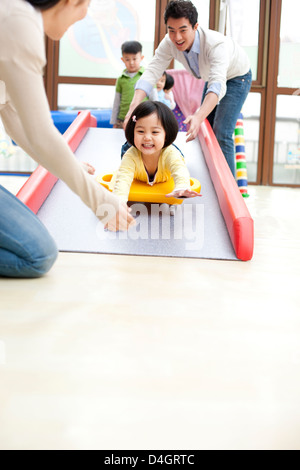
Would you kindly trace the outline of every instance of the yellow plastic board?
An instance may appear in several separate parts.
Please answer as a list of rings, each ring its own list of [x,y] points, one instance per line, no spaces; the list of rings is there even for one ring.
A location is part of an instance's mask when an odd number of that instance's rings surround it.
[[[166,197],[165,195],[171,193],[174,189],[175,185],[172,177],[171,179],[163,183],[158,183],[151,185],[137,180],[133,180],[130,190],[129,196],[128,200],[134,202],[166,203],[171,205],[180,204],[183,202],[183,199]],[[113,189],[113,184],[112,182],[113,174],[106,174],[104,175],[100,175],[96,178],[97,182],[110,191],[114,190]],[[200,193],[201,189],[201,185],[199,181],[194,178],[190,178],[190,189],[199,193]]]

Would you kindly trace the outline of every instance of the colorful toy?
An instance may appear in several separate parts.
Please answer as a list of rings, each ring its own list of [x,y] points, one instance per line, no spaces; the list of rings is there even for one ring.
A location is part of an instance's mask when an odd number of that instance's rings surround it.
[[[159,183],[151,185],[134,179],[130,189],[129,197],[129,201],[140,202],[165,203],[172,205],[177,205],[182,203],[183,199],[168,197],[164,195],[171,193],[174,189],[175,184],[173,178],[171,179],[163,183]],[[113,189],[113,174],[107,174],[102,176],[98,176],[96,179],[100,184],[110,191],[114,190]],[[199,193],[201,189],[201,185],[199,181],[194,178],[190,178],[190,189]]]
[[[241,112],[236,124],[234,135],[235,152],[236,164],[236,177],[238,186],[243,197],[249,197],[247,186],[248,186],[247,169],[245,150],[244,130],[243,125],[243,116]]]

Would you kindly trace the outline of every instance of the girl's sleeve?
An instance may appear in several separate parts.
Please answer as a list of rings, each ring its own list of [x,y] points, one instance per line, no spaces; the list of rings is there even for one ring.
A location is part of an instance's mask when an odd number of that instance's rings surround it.
[[[177,149],[175,148],[171,148],[166,159],[166,163],[172,176],[174,180],[175,186],[174,190],[182,190],[190,188],[190,175],[182,157]]]
[[[14,141],[19,145],[35,160],[53,174],[64,181],[101,220],[103,218],[101,205],[105,203],[110,216],[113,217],[119,208],[119,200],[113,195],[98,184],[92,176],[86,173],[70,149],[64,138],[54,126],[44,88],[42,75],[43,57],[41,44],[43,37],[36,24],[28,19],[20,17],[19,22],[14,18],[14,30],[10,33],[9,28],[6,28],[7,40],[7,52],[0,51],[0,79],[5,82],[6,92],[10,98],[0,111],[3,123],[7,132]]]
[[[134,160],[130,155],[130,149],[123,157],[121,164],[117,172],[115,177],[113,193],[118,196],[121,201],[127,202],[130,190],[131,185],[134,178],[135,172],[135,168],[136,168]]]

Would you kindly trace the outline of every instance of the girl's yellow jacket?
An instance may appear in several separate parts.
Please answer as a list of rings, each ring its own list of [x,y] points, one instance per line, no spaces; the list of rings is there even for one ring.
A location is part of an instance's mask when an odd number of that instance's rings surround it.
[[[174,190],[182,190],[190,188],[190,177],[189,172],[185,164],[182,156],[178,149],[175,146],[171,145],[162,150],[159,158],[157,171],[153,182],[149,182],[149,178],[142,159],[141,152],[133,146],[124,154],[121,164],[114,178],[114,186],[113,193],[119,196],[122,201],[127,202],[130,189],[133,179],[148,183],[150,185],[165,182],[172,177],[174,180],[175,186]]]

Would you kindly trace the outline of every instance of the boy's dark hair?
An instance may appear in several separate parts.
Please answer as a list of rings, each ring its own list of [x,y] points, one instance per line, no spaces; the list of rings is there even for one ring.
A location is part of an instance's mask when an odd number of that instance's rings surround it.
[[[173,76],[167,73],[166,74],[166,80],[164,88],[164,90],[170,90],[174,85],[174,80]]]
[[[166,25],[169,18],[177,19],[182,18],[187,18],[192,26],[194,27],[198,20],[198,13],[196,8],[192,2],[188,0],[171,0],[168,4],[165,10],[164,15],[164,21]]]
[[[154,113],[157,115],[165,131],[165,140],[163,148],[167,147],[173,143],[176,138],[178,131],[178,124],[176,119],[173,113],[164,103],[156,101],[152,101],[148,100],[141,103],[135,108],[130,117],[126,126],[125,131],[125,135],[127,140],[130,144],[134,146],[134,131],[136,123],[138,120]]]
[[[142,52],[142,46],[140,42],[136,41],[127,41],[123,43],[121,47],[122,54],[126,53],[127,54],[136,54],[140,52]]]

